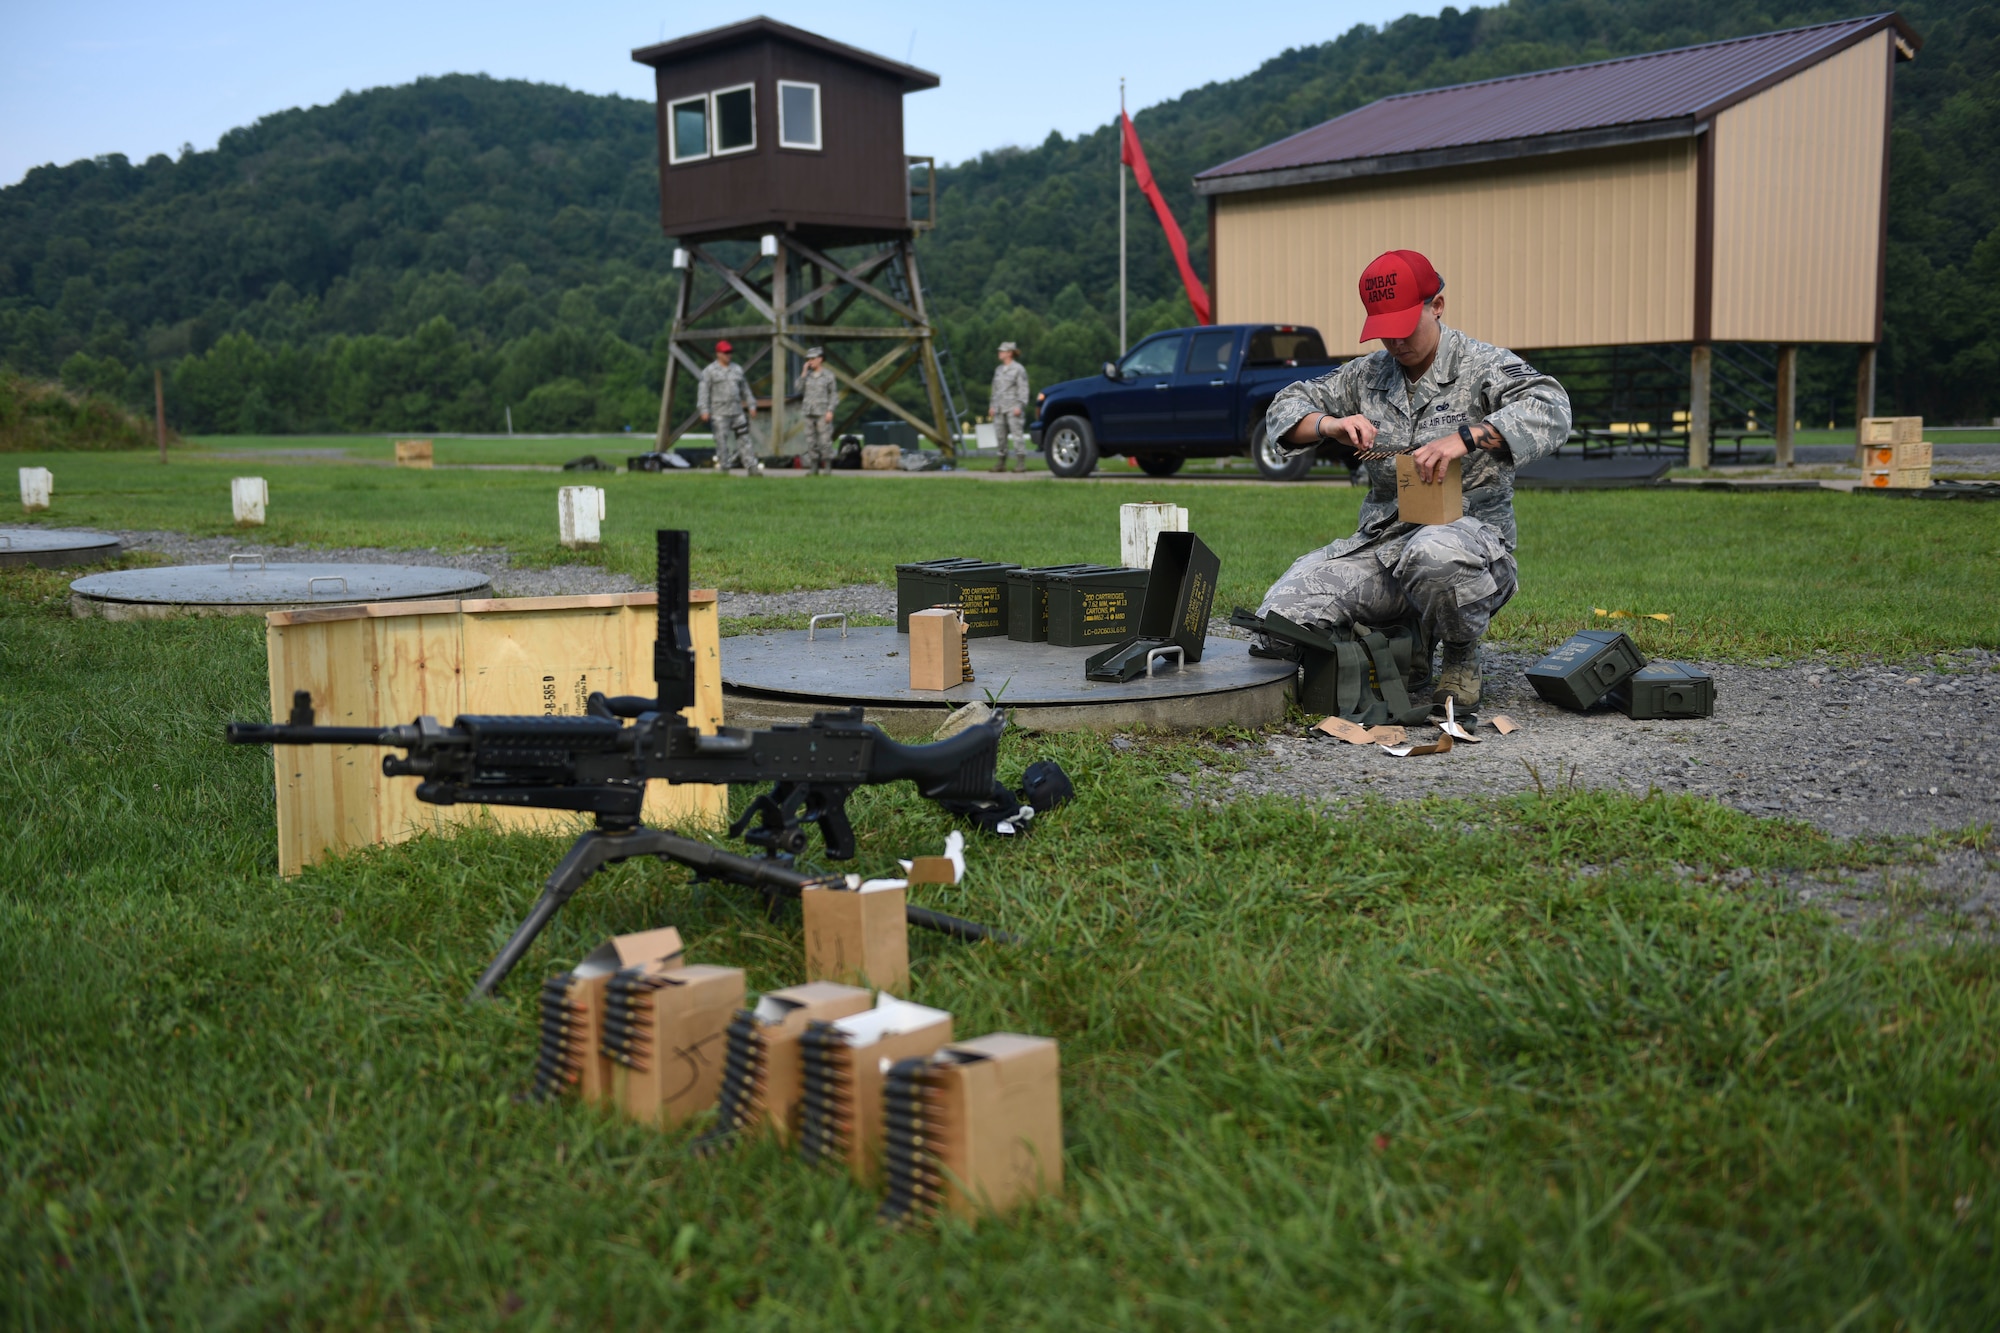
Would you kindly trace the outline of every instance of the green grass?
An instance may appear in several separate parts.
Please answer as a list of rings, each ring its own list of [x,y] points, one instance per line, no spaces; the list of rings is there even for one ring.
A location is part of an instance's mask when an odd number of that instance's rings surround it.
[[[676,923],[696,960],[746,967],[753,989],[797,981],[803,964],[796,918],[767,922],[749,898],[658,866],[625,866],[594,879],[529,955],[499,1004],[468,1009],[459,998],[560,853],[555,840],[477,832],[371,852],[277,878],[269,754],[220,744],[221,722],[264,708],[262,629],[245,620],[113,623],[67,619],[60,575],[0,574],[0,798],[15,815],[0,860],[0,1319],[9,1327],[704,1327],[723,1319],[757,1328],[1981,1328],[2000,1320],[1993,1241],[2000,1218],[2000,972],[1991,949],[1847,937],[1757,882],[1734,888],[1722,872],[1847,865],[1888,854],[1691,799],[1567,792],[1488,802],[1375,803],[1332,814],[1278,799],[1187,809],[1169,775],[1232,765],[1231,738],[1145,739],[1125,753],[1089,736],[1006,742],[1002,774],[1053,756],[1074,774],[1080,799],[1020,843],[975,840],[968,886],[922,899],[1024,934],[1023,948],[972,948],[915,934],[913,998],[951,1009],[964,1036],[1011,1027],[1062,1041],[1068,1194],[1009,1222],[891,1235],[872,1223],[873,1196],[764,1146],[714,1163],[689,1160],[685,1140],[577,1107],[520,1103],[533,1052],[533,983],[612,933]],[[897,792],[854,802],[865,870],[938,842],[946,821]]]
[[[252,535],[270,543],[444,547],[504,545],[528,565],[584,560],[647,579],[655,527],[691,528],[698,582],[754,592],[890,581],[896,562],[962,552],[1029,563],[1117,559],[1117,505],[1166,497],[1190,507],[1192,525],[1222,557],[1221,607],[1251,605],[1297,554],[1351,532],[1361,495],[1345,488],[1241,486],[1162,487],[1145,481],[999,483],[952,477],[882,478],[853,474],[756,482],[710,474],[585,476],[609,492],[604,548],[592,553],[563,552],[554,538],[558,478],[546,473],[435,471],[258,461],[271,486],[270,524]],[[2000,644],[2000,568],[1991,557],[2000,533],[2000,507],[1958,504],[1892,504],[1834,493],[1609,492],[1518,495],[1522,591],[1496,622],[1496,637],[1541,646],[1594,623],[1593,608],[1674,615],[1673,626],[1641,621],[1642,648],[1656,655],[1745,660],[1810,652],[1904,654]],[[244,463],[59,455],[19,456],[55,471],[55,505],[41,523],[231,533],[228,481]]]

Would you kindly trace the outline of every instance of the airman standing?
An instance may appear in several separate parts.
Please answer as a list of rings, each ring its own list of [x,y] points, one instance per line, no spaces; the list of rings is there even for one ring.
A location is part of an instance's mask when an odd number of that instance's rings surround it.
[[[1024,417],[1031,394],[1026,368],[1018,362],[1016,343],[1008,341],[1000,343],[998,350],[999,363],[992,379],[989,408],[1001,453],[997,470],[1005,472],[1018,456],[1021,461],[1020,470],[1026,471],[1026,436]]]
[[[735,452],[740,449],[746,476],[762,474],[762,467],[757,458],[747,422],[756,416],[756,404],[742,369],[732,364],[732,344],[723,339],[715,344],[715,359],[703,369],[698,381],[698,410],[703,421],[710,423],[716,446],[716,467],[727,471],[733,464]]]
[[[804,433],[803,461],[813,474],[831,473],[833,456],[833,423],[839,397],[839,386],[834,373],[826,367],[823,348],[808,348],[805,365],[794,387],[802,396],[801,410]]]

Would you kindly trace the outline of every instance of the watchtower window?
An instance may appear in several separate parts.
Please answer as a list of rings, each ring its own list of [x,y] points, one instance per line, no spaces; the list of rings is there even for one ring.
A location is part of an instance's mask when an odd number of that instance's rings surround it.
[[[673,164],[704,159],[709,155],[709,104],[706,94],[670,103],[669,111],[670,127],[670,159]]]
[[[818,84],[781,81],[777,84],[779,96],[780,146],[785,148],[819,150],[823,147],[820,132],[820,89]]]
[[[755,149],[754,84],[713,92],[715,131],[713,152],[719,155]]]

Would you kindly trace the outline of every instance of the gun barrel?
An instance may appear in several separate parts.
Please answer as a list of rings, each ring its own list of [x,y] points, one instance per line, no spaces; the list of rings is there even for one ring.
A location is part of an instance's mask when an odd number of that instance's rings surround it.
[[[383,728],[307,726],[231,722],[226,725],[225,739],[228,743],[245,744],[284,744],[301,745],[324,744],[373,745],[399,745]]]

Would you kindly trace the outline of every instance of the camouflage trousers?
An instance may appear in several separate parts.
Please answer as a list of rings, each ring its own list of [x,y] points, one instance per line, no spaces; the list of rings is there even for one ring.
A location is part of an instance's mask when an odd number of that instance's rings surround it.
[[[754,443],[747,417],[741,414],[727,415],[717,413],[711,416],[710,424],[716,447],[716,467],[726,470],[737,465],[755,471],[758,466]]]
[[[1024,408],[1008,408],[993,412],[996,440],[999,450],[998,468],[1005,471],[1016,458],[1022,460],[1024,468],[1028,442],[1024,423]]]
[[[1274,611],[1297,623],[1344,627],[1359,623],[1378,628],[1420,618],[1426,641],[1465,643],[1480,639],[1495,614],[1517,591],[1517,565],[1496,534],[1476,519],[1467,516],[1451,524],[1420,527],[1400,545],[1373,546],[1342,555],[1328,556],[1329,546],[1300,557],[1266,593],[1258,614]]]
[[[801,456],[804,466],[810,469],[830,468],[835,454],[832,424],[828,422],[823,414],[814,414],[804,417]]]

